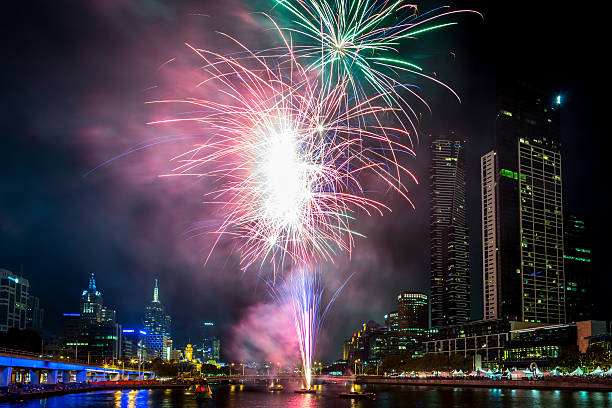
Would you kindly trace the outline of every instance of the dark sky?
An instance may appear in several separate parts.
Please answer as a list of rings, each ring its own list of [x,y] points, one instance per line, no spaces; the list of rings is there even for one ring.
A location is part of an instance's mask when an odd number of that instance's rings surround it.
[[[166,92],[182,91],[184,78],[175,70],[158,67],[175,56],[189,62],[184,42],[219,51],[228,45],[214,30],[229,32],[256,47],[270,42],[271,33],[262,31],[258,18],[248,12],[270,10],[269,2],[146,0],[132,1],[78,0],[61,2],[11,2],[4,11],[2,82],[2,113],[0,121],[0,266],[25,276],[46,310],[46,326],[50,332],[58,332],[60,313],[77,311],[80,292],[86,287],[89,274],[94,272],[107,305],[117,310],[118,320],[125,326],[141,326],[145,304],[152,298],[153,278],[160,280],[160,296],[173,318],[177,346],[197,338],[199,324],[206,319],[217,322],[225,351],[236,338],[231,333],[264,337],[266,324],[279,324],[272,316],[265,323],[265,294],[253,273],[242,275],[229,245],[222,245],[204,265],[211,244],[205,239],[188,241],[183,232],[191,225],[212,215],[201,205],[203,188],[196,180],[157,178],[172,168],[167,159],[189,142],[159,145],[122,157],[83,177],[91,169],[137,144],[168,133],[163,129],[145,125],[156,114],[145,102]],[[357,272],[329,314],[321,344],[321,356],[330,360],[340,356],[342,341],[369,318],[382,322],[383,314],[395,308],[395,296],[400,290],[429,290],[427,136],[452,130],[468,139],[467,166],[471,243],[473,318],[481,317],[479,157],[492,148],[494,133],[494,97],[496,76],[521,76],[559,91],[564,97],[562,120],[564,201],[567,209],[594,217],[606,211],[603,149],[604,129],[601,125],[605,47],[596,52],[593,44],[606,38],[596,12],[562,8],[555,2],[543,2],[534,10],[529,2],[452,1],[452,7],[481,10],[485,18],[460,16],[461,25],[425,37],[405,50],[461,94],[461,105],[440,87],[424,86],[434,113],[423,120],[416,161],[409,163],[421,183],[409,189],[417,207],[415,211],[398,197],[388,196],[394,212],[383,217],[360,218],[355,227],[369,237],[358,241],[352,261],[341,255],[335,265],[325,266],[329,288],[337,286],[350,272]],[[612,282],[603,265],[604,223],[597,220],[593,227],[595,237],[593,258],[595,297],[600,301]],[[419,2],[421,11],[437,6],[440,2]],[[171,91],[157,89],[176,81]]]

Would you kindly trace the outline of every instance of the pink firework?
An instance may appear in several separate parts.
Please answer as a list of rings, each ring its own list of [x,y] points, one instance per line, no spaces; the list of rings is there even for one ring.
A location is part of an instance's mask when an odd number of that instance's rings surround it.
[[[380,213],[387,208],[384,204],[367,197],[359,175],[367,172],[408,199],[402,179],[406,174],[416,182],[414,176],[398,163],[397,154],[413,154],[412,150],[395,140],[409,135],[404,129],[382,126],[380,115],[396,110],[379,100],[385,97],[384,93],[347,105],[346,83],[338,83],[335,87],[321,86],[316,74],[303,66],[295,59],[291,45],[286,44],[286,52],[272,56],[254,53],[241,45],[242,52],[230,57],[199,49],[191,48],[205,61],[202,70],[207,76],[198,86],[216,90],[218,98],[154,101],[193,105],[198,114],[156,121],[151,123],[185,123],[196,128],[203,140],[173,159],[178,163],[171,176],[198,176],[215,180],[216,188],[208,194],[207,202],[219,205],[223,210],[223,220],[214,233],[235,238],[240,248],[243,270],[257,262],[271,262],[276,271],[287,259],[292,264],[311,264],[331,259],[337,251],[351,251],[357,233],[350,226],[356,212]]]

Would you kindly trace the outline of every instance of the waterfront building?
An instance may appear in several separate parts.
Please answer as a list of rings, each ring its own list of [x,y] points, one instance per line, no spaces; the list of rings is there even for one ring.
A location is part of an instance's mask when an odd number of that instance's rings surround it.
[[[370,364],[375,365],[387,355],[392,354],[387,337],[390,332],[385,326],[381,326],[376,322],[371,320],[361,326],[360,330],[356,331],[349,340],[345,342],[344,358],[350,366],[354,365],[356,361],[366,365]]]
[[[466,200],[466,182],[464,165],[465,159],[464,150],[465,142],[452,134],[447,137],[440,137],[430,143],[431,158],[430,169],[430,199],[431,311],[432,327],[437,327],[467,322],[470,318],[470,288],[469,251]]]
[[[481,157],[481,170],[484,303],[485,319],[506,318],[510,320],[538,323],[560,324],[565,322],[565,277],[563,263],[563,231],[559,126],[559,99],[553,100],[553,96],[522,81],[498,81],[496,132],[495,150]]]
[[[602,321],[587,321],[564,324],[544,325],[529,322],[509,321],[503,317],[499,319],[478,321],[431,330],[427,339],[424,343],[424,353],[432,353],[459,354],[472,357],[475,363],[475,368],[526,368],[535,361],[541,369],[551,369],[555,367],[555,359],[564,353],[568,354],[585,353],[589,346],[608,333],[609,323]]]
[[[348,362],[349,367],[353,366],[357,360],[361,366],[375,366],[382,362],[387,355],[406,355],[415,357],[423,355],[421,343],[422,339],[409,332],[389,329],[387,326],[381,326],[376,322],[371,320],[363,324],[361,328],[352,335],[350,339],[344,342],[343,359]]]
[[[592,339],[606,334],[608,322],[589,320],[564,324],[550,325],[533,328],[518,328],[510,331],[510,341],[504,353],[504,363],[505,367],[520,366],[524,367],[535,361],[539,367],[554,369],[555,359],[563,354],[573,355],[577,353],[586,353],[588,347],[593,343]]]
[[[593,301],[592,282],[591,253],[592,243],[591,244],[590,226],[586,217],[576,214],[565,212],[564,217],[564,262],[566,294],[566,313],[568,322],[588,320],[592,318],[594,309]],[[599,317],[607,318],[611,316],[596,316]]]
[[[0,269],[0,331],[8,331],[9,328],[26,329],[27,325],[27,308],[29,293],[29,282],[28,280],[5,269]]]
[[[486,367],[495,367],[501,364],[511,328],[510,322],[506,319],[494,319],[496,320],[477,321],[431,329],[426,340],[423,344],[424,353],[428,354],[433,353],[459,354],[473,357],[475,368]]]
[[[145,330],[147,333],[147,346],[150,347],[154,357],[158,358],[167,359],[171,359],[172,341],[170,334],[171,322],[170,316],[165,313],[165,309],[159,298],[158,283],[156,278],[154,288],[153,299],[150,304],[146,306],[145,315]]]

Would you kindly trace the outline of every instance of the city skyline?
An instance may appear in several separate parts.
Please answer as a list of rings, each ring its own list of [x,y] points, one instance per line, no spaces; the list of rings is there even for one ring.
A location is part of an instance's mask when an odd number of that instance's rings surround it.
[[[33,110],[43,112],[32,127],[7,126],[7,149],[16,156],[8,159],[9,170],[1,179],[9,200],[2,203],[2,240],[7,245],[0,251],[0,266],[29,279],[46,313],[45,318],[51,330],[59,328],[60,315],[80,292],[91,273],[95,274],[109,304],[116,309],[118,320],[128,327],[136,327],[144,304],[150,300],[151,281],[157,276],[164,282],[164,301],[175,320],[180,346],[198,335],[199,324],[205,319],[217,321],[224,340],[231,336],[233,326],[241,321],[248,308],[261,300],[261,293],[252,291],[253,277],[237,277],[235,259],[215,259],[204,267],[202,244],[183,239],[182,234],[201,212],[199,202],[177,202],[165,183],[141,174],[124,159],[82,178],[84,174],[100,162],[121,152],[113,149],[90,150],[81,144],[107,138],[126,133],[129,129],[117,123],[117,111],[107,107],[118,97],[131,108],[128,121],[144,123],[140,105],[144,99],[138,92],[147,85],[142,81],[127,87],[134,78],[93,70],[93,76],[115,85],[109,95],[90,85],[53,82],[53,91],[58,95],[66,87],[67,103],[79,105],[70,99],[92,102],[79,110],[84,123],[74,124],[66,118],[56,118],[43,133],[44,121],[57,112],[36,104]],[[471,244],[472,305],[475,317],[482,315],[480,277],[480,197],[474,197],[474,191],[480,192],[479,158],[494,146],[491,115],[483,114],[494,97],[489,95],[495,75],[502,76],[513,68],[507,68],[488,73],[480,84],[470,83],[466,74],[475,68],[465,61],[483,52],[485,40],[477,40],[487,28],[471,21],[469,27],[458,33],[459,39],[472,39],[474,50],[450,36],[444,40],[455,49],[456,61],[437,54],[431,57],[445,60],[439,77],[449,78],[464,99],[462,106],[453,104],[443,95],[437,95],[433,106],[439,125],[425,117],[415,165],[420,185],[412,189],[418,207],[414,211],[405,206],[395,206],[393,213],[380,219],[359,221],[359,226],[369,238],[360,242],[360,251],[353,262],[363,265],[330,313],[330,318],[343,323],[326,328],[328,346],[322,351],[331,358],[340,354],[341,343],[359,324],[371,319],[382,321],[384,313],[392,309],[396,294],[392,289],[429,291],[428,254],[427,235],[428,223],[422,223],[429,209],[426,203],[427,177],[425,162],[429,133],[436,136],[451,128],[466,137],[471,156],[467,157],[468,211]],[[534,74],[547,88],[551,81],[564,97],[561,122],[564,178],[564,197],[571,211],[588,216],[598,214],[594,188],[602,182],[602,175],[592,171],[597,160],[590,160],[584,136],[599,133],[582,106],[588,98],[577,89],[578,78],[585,71],[557,73],[552,79],[547,70],[558,67],[557,61],[545,62],[546,58],[562,48],[553,43],[553,51],[538,57],[541,65]],[[88,55],[78,41],[66,44],[68,56],[84,58],[92,64],[103,59],[101,54]],[[363,295],[369,287],[378,297],[368,310],[358,304],[353,310],[347,300]],[[155,55],[130,61],[151,71],[165,60]],[[595,239],[592,262],[594,271],[602,270],[602,253]],[[163,219],[168,210],[176,205],[185,209],[185,216]],[[596,271],[596,287],[605,287],[610,279]],[[554,32],[555,24],[545,21],[538,33]],[[128,55],[140,43],[134,40],[121,51]],[[496,12],[484,6],[483,13],[494,22]],[[381,282],[369,273],[381,264]],[[50,72],[51,78],[60,79],[61,64]],[[97,27],[109,30],[109,22],[96,18]],[[236,277],[229,288],[219,275]],[[34,82],[25,93],[36,91],[41,83]],[[594,224],[594,236],[598,238],[602,227]],[[12,99],[18,104],[25,104],[21,96]],[[43,288],[53,289],[53,294],[41,293]],[[49,40],[59,49],[58,38]],[[160,18],[151,11],[147,18]],[[34,65],[34,52],[27,61]],[[466,112],[468,119],[456,119]],[[512,44],[502,42],[512,50]],[[167,202],[161,198],[167,192]]]

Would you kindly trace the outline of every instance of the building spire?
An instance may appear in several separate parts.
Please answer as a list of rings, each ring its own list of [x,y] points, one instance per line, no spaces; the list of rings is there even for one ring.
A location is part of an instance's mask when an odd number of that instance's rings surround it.
[[[95,281],[94,273],[92,271],[89,283],[89,290],[92,291],[97,291]]]
[[[153,302],[159,302],[158,293],[158,281],[159,280],[155,279],[155,284],[154,291]]]

